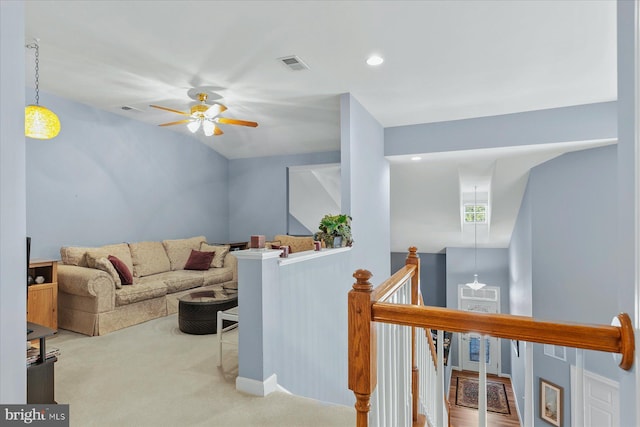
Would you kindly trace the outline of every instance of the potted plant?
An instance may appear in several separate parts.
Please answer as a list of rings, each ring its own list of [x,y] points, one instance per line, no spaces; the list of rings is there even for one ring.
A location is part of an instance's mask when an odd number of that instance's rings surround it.
[[[351,217],[345,214],[332,215],[328,214],[321,219],[319,226],[319,230],[315,235],[315,240],[324,240],[326,248],[335,247],[341,247],[343,243],[349,247],[353,243],[351,231]]]

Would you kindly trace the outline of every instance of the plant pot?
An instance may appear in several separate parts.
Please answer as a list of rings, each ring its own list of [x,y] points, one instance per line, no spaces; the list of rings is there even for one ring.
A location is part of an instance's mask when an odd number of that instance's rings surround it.
[[[342,246],[342,237],[340,236],[335,236],[333,239],[333,248],[338,248]]]

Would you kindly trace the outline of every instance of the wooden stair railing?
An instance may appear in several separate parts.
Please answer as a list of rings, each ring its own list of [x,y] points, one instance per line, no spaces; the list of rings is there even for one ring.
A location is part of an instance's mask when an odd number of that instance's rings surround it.
[[[417,407],[418,373],[415,358],[415,327],[467,333],[472,332],[502,338],[616,353],[622,356],[619,366],[627,371],[632,367],[635,349],[634,333],[631,318],[624,312],[617,316],[621,326],[579,324],[575,323],[543,321],[528,317],[505,314],[489,314],[418,305],[418,298],[420,263],[416,247],[410,247],[406,265],[375,289],[369,281],[373,274],[366,270],[357,270],[353,275],[356,281],[348,296],[348,336],[349,372],[348,383],[356,398],[356,426],[367,427],[370,407],[370,397],[377,384],[376,332],[374,322],[380,322],[412,327],[412,399],[414,424],[418,419]],[[384,302],[400,288],[410,277],[412,288],[412,304],[392,304]]]

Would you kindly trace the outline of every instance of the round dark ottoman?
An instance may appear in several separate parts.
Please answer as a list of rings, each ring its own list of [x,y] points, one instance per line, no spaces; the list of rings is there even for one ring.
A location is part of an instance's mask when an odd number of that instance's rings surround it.
[[[184,296],[179,299],[178,313],[179,329],[183,332],[191,334],[215,334],[217,326],[217,313],[237,306],[237,294],[230,295],[223,291],[196,291]]]

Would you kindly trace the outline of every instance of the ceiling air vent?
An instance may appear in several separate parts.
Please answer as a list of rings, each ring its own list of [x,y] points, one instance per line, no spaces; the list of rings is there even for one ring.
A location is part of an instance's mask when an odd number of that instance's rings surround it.
[[[308,70],[309,68],[298,56],[293,55],[291,56],[283,57],[277,59],[280,61],[289,69],[295,71]]]

